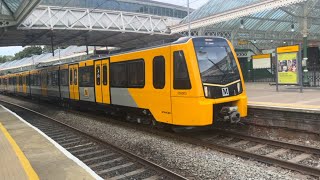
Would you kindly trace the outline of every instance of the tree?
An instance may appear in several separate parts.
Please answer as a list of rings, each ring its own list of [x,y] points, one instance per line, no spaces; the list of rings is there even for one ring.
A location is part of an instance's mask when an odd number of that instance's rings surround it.
[[[21,59],[27,57],[31,57],[33,55],[38,55],[42,54],[42,48],[39,46],[30,46],[32,47],[28,47],[17,53],[15,55],[13,59],[14,60]]]
[[[0,63],[4,63],[8,61],[11,61],[13,58],[13,56],[9,56],[3,55],[5,56],[0,56]]]

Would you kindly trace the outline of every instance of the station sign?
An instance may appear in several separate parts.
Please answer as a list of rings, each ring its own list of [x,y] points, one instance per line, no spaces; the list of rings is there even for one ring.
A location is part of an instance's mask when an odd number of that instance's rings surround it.
[[[278,47],[277,50],[277,80],[279,84],[289,84],[298,85],[299,83],[299,56],[299,45],[294,45],[296,46],[292,46]]]
[[[258,55],[253,55],[252,57],[252,61],[253,69],[260,69],[267,68],[271,68],[271,54],[260,54]]]

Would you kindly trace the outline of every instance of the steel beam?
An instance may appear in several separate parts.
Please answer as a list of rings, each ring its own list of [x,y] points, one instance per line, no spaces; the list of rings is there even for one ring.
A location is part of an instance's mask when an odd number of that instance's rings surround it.
[[[121,11],[105,10],[79,8],[43,6],[39,6],[32,12],[30,16],[19,25],[18,29],[22,30],[35,29],[71,30],[100,31],[130,32],[150,34],[155,34],[170,35],[169,31],[168,26],[174,24],[179,23],[180,19],[164,17],[153,15],[138,13],[125,12]]]
[[[196,29],[201,27],[213,25],[222,22],[246,16],[267,10],[274,9],[293,4],[302,2],[307,0],[280,0],[282,1],[276,0],[264,0],[264,1],[256,3],[243,7],[238,8],[224,12],[216,14],[196,20],[192,22],[191,23],[191,27],[192,29]],[[177,33],[185,31],[189,30],[188,29],[188,23],[184,23],[182,24],[176,25],[171,27],[171,33]]]

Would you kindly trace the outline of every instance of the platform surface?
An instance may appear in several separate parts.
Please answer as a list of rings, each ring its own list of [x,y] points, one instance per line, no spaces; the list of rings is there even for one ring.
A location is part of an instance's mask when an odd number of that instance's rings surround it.
[[[8,132],[0,122],[0,174],[2,179],[16,179],[23,180],[34,179],[38,179],[38,177],[27,159]]]
[[[40,179],[78,179],[85,180],[94,179],[92,175],[74,161],[61,152],[56,146],[34,129],[0,106],[0,122],[10,135],[30,163],[35,172]],[[28,179],[27,173],[23,169],[16,154],[9,149],[10,145],[7,140],[4,139],[0,131],[0,165],[1,163],[0,170],[1,178],[8,179]],[[6,173],[4,178],[2,172]],[[4,167],[2,163],[6,164]]]
[[[246,83],[246,88],[248,97],[248,101],[249,107],[273,108],[284,109],[307,111],[320,112],[320,88],[309,88],[303,89],[303,93],[300,93],[300,90],[298,86],[279,86],[279,90],[277,93],[275,85],[269,85],[269,83],[258,83]]]

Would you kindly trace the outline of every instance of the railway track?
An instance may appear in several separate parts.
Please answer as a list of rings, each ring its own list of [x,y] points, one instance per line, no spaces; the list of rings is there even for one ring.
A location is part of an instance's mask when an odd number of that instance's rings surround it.
[[[113,121],[111,119],[110,123],[115,123],[132,128],[136,128],[154,134],[171,138],[175,138],[181,141],[226,153],[258,161],[296,171],[309,175],[320,177],[320,149],[298,145],[277,141],[261,138],[243,135],[243,134],[233,132],[219,129],[213,129],[207,132],[195,133],[189,133],[178,134],[161,131],[156,131],[145,126],[125,122]],[[91,118],[97,120],[102,121],[106,120],[103,116],[75,111],[71,111],[71,113]]]
[[[16,104],[0,100],[0,102],[8,108],[16,113],[28,122],[39,129],[63,147],[72,154],[83,162],[101,177],[107,179],[145,179],[149,180],[162,179],[186,179],[186,178],[148,160],[138,156],[120,148],[94,137],[66,124],[62,123],[57,120],[47,116],[41,113]]]
[[[190,143],[197,144],[208,148],[213,149],[243,157],[255,160],[269,164],[279,166],[288,169],[300,172],[306,174],[320,177],[320,149],[277,141],[256,137],[245,135],[231,131],[224,130],[218,129],[213,129],[214,132],[204,133],[198,136],[193,134],[192,137],[186,135],[185,141],[188,141]]]

